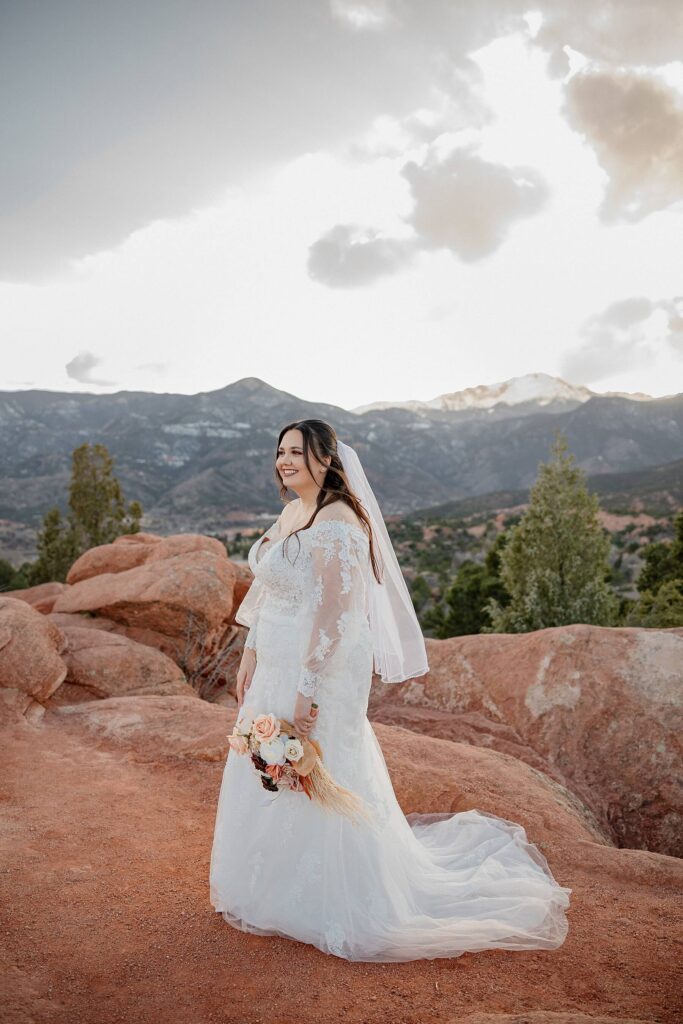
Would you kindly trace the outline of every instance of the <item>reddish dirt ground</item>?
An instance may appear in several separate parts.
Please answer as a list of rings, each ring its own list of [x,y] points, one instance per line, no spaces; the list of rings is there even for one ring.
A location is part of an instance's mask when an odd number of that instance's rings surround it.
[[[39,728],[12,729],[3,736],[3,779],[0,805],[3,895],[0,922],[4,994],[0,998],[3,1024],[111,1024],[131,1021],[137,1024],[231,1022],[302,1024],[335,1020],[389,1024],[463,1021],[469,1024],[557,1024],[636,1021],[680,1022],[683,1017],[680,966],[683,937],[675,938],[676,913],[670,888],[658,893],[635,884],[624,901],[624,882],[618,870],[604,872],[598,881],[580,862],[568,863],[561,879],[573,888],[569,937],[560,951],[531,953],[487,952],[456,958],[398,964],[350,963],[287,939],[245,935],[228,926],[208,903],[208,872],[216,803],[223,765],[170,758],[155,761],[82,731],[77,721],[59,720],[49,711]]]

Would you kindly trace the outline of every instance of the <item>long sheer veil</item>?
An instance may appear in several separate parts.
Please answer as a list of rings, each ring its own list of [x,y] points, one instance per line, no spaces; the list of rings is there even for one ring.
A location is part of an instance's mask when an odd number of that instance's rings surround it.
[[[337,441],[337,449],[351,489],[364,507],[370,519],[375,547],[379,552],[381,584],[377,580],[370,564],[368,578],[369,617],[372,634],[375,670],[385,683],[395,683],[423,675],[429,671],[424,638],[416,615],[411,597],[400,567],[379,506],[356,451],[343,441]]]

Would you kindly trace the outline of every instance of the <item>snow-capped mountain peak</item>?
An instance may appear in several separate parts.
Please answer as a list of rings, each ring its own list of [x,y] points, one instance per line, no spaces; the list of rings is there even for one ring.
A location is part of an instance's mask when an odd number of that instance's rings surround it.
[[[455,411],[478,409],[489,409],[499,404],[513,406],[531,402],[540,407],[557,402],[582,403],[599,394],[582,385],[573,385],[557,377],[540,372],[527,374],[489,385],[479,385],[454,392],[440,395],[430,400],[382,401],[356,407],[350,411],[358,414],[373,410],[392,408],[401,408],[416,412],[432,410]],[[621,397],[639,401],[651,400],[651,396],[640,393],[604,392],[605,396]]]

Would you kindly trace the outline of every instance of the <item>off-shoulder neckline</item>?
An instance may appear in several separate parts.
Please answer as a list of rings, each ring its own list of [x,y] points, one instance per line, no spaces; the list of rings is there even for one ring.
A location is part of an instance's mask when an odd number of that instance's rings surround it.
[[[357,525],[341,519],[325,519],[316,521],[309,527],[298,531],[299,535],[306,535],[317,528],[330,525],[336,525],[343,526],[355,531],[367,540],[367,535],[363,529]],[[277,539],[284,540],[288,537],[293,536],[293,532]]]
[[[346,527],[357,532],[364,540],[368,541],[368,536],[360,526],[341,519],[327,519],[315,521],[310,527],[298,531],[299,536],[305,535],[319,527],[334,524]],[[289,537],[293,536],[293,532],[273,540],[269,540],[269,544],[274,545],[282,542]],[[257,542],[259,548],[265,536],[265,532]]]

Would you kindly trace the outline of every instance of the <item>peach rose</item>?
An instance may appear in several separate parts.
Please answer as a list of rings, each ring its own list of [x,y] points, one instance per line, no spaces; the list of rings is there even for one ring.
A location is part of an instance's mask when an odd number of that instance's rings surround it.
[[[273,714],[260,714],[253,720],[253,732],[259,742],[267,742],[277,737],[280,731],[280,727],[279,722]]]
[[[230,748],[234,750],[239,754],[246,754],[248,751],[248,745],[246,737],[240,734],[237,725],[235,725],[232,734],[228,736],[228,741]]]

